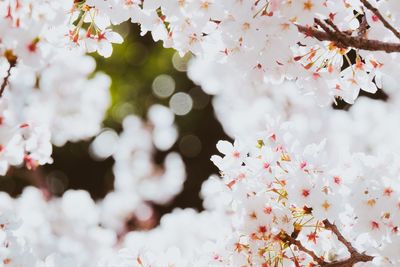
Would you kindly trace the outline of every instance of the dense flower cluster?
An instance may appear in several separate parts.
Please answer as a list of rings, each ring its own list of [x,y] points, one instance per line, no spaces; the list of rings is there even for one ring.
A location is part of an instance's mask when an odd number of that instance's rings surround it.
[[[356,253],[361,257],[368,257],[363,266],[397,266],[400,261],[396,252],[400,240],[398,211],[400,197],[398,175],[398,158],[377,158],[357,153],[332,164],[328,163],[324,150],[324,143],[301,147],[285,129],[279,126],[273,126],[253,137],[253,145],[237,141],[233,144],[222,140],[217,145],[224,157],[214,155],[212,159],[221,171],[222,179],[212,177],[204,184],[202,192],[205,202],[206,211],[197,214],[191,210],[179,211],[164,217],[159,227],[147,233],[130,233],[125,240],[126,249],[107,261],[105,266],[128,266],[133,262],[138,266],[164,266],[166,262],[171,265],[182,266],[303,266],[322,265],[341,261]],[[181,233],[183,227],[187,229],[185,233]]]
[[[173,1],[166,3],[154,0],[142,1],[100,0],[76,1],[71,9],[71,23],[68,35],[73,44],[90,52],[96,51],[105,56],[111,55],[112,49],[111,43],[122,43],[122,37],[111,30],[110,26],[130,20],[141,25],[142,33],[150,32],[155,40],[163,40],[165,47],[172,47],[183,53],[192,52],[202,58],[235,68],[246,79],[250,79],[255,83],[279,83],[286,79],[296,80],[298,86],[315,95],[321,104],[327,104],[337,96],[352,104],[360,89],[374,93],[380,87],[382,77],[395,73],[397,68],[392,63],[397,59],[397,54],[376,53],[372,55],[360,49],[352,49],[345,47],[345,40],[340,44],[319,37],[313,38],[313,31],[320,29],[327,31],[336,31],[348,37],[367,36],[372,40],[397,41],[396,37],[371,10],[364,8],[361,1],[338,1],[324,0],[290,1],[267,0],[261,1],[238,1],[234,0],[218,1]],[[397,26],[399,14],[391,1],[374,1],[374,5],[383,11],[385,19]],[[360,16],[366,20],[361,21]]]
[[[212,177],[204,184],[202,192],[205,202],[206,211],[197,214],[190,210],[182,211],[177,210],[172,215],[165,216],[159,227],[147,233],[132,233],[127,236],[125,242],[126,249],[107,261],[108,266],[128,266],[133,262],[138,266],[164,266],[166,262],[171,265],[182,266],[311,266],[340,262],[357,252],[359,257],[368,257],[363,266],[397,266],[400,261],[396,252],[400,240],[398,211],[400,197],[398,175],[398,157],[378,158],[357,153],[330,165],[324,152],[324,143],[301,147],[285,129],[279,126],[273,126],[253,137],[253,145],[237,141],[233,144],[222,140],[217,145],[224,157],[214,155],[212,159],[221,171],[222,179]],[[183,222],[188,232],[181,234]],[[193,217],[202,222],[192,222]]]
[[[184,163],[178,154],[170,153],[166,156],[163,169],[152,162],[155,149],[166,151],[173,145],[178,136],[173,113],[163,106],[154,106],[149,110],[147,123],[132,115],[124,119],[122,134],[98,135],[91,148],[102,157],[112,156],[114,160],[114,190],[96,203],[87,192],[69,190],[60,198],[45,196],[40,190],[28,187],[16,200],[4,193],[0,194],[0,266],[99,266],[104,267],[137,266],[348,266],[355,263],[364,266],[399,266],[400,260],[397,249],[400,244],[399,223],[400,205],[398,119],[400,98],[395,80],[398,69],[400,5],[396,0],[295,0],[192,0],[172,1],[150,0],[8,0],[0,3],[0,173],[5,175],[10,166],[26,165],[29,170],[51,162],[52,146],[93,137],[100,132],[102,119],[109,103],[109,78],[103,74],[93,74],[96,62],[85,53],[96,52],[105,57],[112,55],[112,43],[122,43],[122,37],[111,27],[126,21],[140,24],[142,34],[150,32],[155,40],[184,54],[191,51],[195,56],[189,67],[189,76],[207,92],[215,95],[213,105],[225,131],[235,139],[234,144],[221,140],[216,146],[223,156],[213,156],[212,160],[220,170],[222,178],[211,177],[203,184],[204,211],[176,210],[162,218],[159,226],[147,232],[132,231],[131,221],[152,225],[153,215],[152,203],[165,204],[181,191],[185,177]],[[361,98],[347,111],[337,111],[329,106],[340,99],[353,104],[361,91],[374,93],[383,87],[388,96],[387,102]]]
[[[372,55],[361,50],[347,48],[337,43],[312,37],[312,30],[320,29],[339,32],[343,35],[354,36],[365,35],[372,39],[392,41],[397,39],[370,10],[364,8],[360,1],[339,1],[321,0],[299,1],[238,1],[234,0],[218,1],[174,1],[166,3],[159,1],[120,1],[116,0],[100,1],[79,1],[77,12],[82,12],[81,21],[88,17],[95,18],[91,20],[89,27],[73,38],[76,42],[85,44],[89,51],[96,50],[102,51],[103,41],[115,42],[114,32],[111,38],[106,37],[109,31],[103,29],[112,24],[116,24],[129,19],[133,22],[140,23],[143,34],[150,30],[155,40],[163,40],[165,46],[174,48],[183,53],[190,51],[202,58],[235,68],[243,78],[251,80],[255,83],[279,83],[286,79],[296,80],[298,86],[315,95],[321,104],[327,104],[337,95],[351,104],[358,95],[360,89],[374,93],[380,87],[382,77],[394,73],[398,67],[390,63],[397,59],[397,54],[376,53]],[[397,26],[399,15],[395,8],[391,7],[393,1],[378,1],[375,5],[385,11],[385,18]],[[359,16],[364,17],[370,28],[365,28],[365,23],[360,22]],[[92,48],[92,44],[93,40],[97,40],[97,48]],[[327,24],[315,23],[315,19],[320,22],[325,20]],[[74,32],[82,30],[78,26]]]
[[[2,133],[0,142],[1,146],[1,174],[5,174],[10,165],[18,166],[25,162],[26,166],[31,169],[37,166],[51,162],[51,143],[58,145],[63,145],[68,141],[76,141],[94,136],[100,129],[104,114],[109,102],[108,88],[110,83],[109,78],[102,74],[98,74],[89,79],[95,68],[95,63],[93,59],[85,55],[84,50],[72,50],[67,47],[69,40],[64,36],[71,22],[67,12],[72,5],[70,1],[18,1],[1,1],[0,6],[1,25],[0,30],[0,52],[1,72],[0,77],[2,81],[0,91],[1,118],[0,129]]]
[[[349,152],[363,152],[375,155],[387,151],[397,151],[399,144],[397,137],[400,130],[395,122],[399,120],[399,90],[393,78],[387,77],[385,84],[385,92],[389,99],[385,102],[363,97],[359,98],[353,106],[347,111],[336,109],[332,106],[321,108],[317,106],[312,98],[302,96],[295,84],[288,82],[278,85],[269,86],[252,84],[251,80],[246,80],[237,75],[234,69],[225,68],[221,69],[219,63],[205,62],[196,58],[191,63],[189,67],[189,76],[205,90],[214,95],[213,104],[218,118],[227,133],[231,136],[245,139],[249,132],[255,132],[264,130],[264,121],[267,114],[272,117],[291,122],[291,128],[296,130],[296,137],[302,144],[315,143],[325,138],[328,140],[324,150],[333,158]]]
[[[173,117],[172,113],[169,109],[158,106],[153,106],[148,114],[162,118],[170,118],[169,123],[165,120],[146,124],[137,117],[127,117],[124,121],[124,129],[117,141],[114,156],[116,162],[114,168],[115,179],[114,191],[108,193],[103,200],[96,202],[92,199],[88,192],[81,190],[70,190],[65,192],[61,198],[49,198],[37,188],[29,187],[24,190],[20,197],[13,199],[5,193],[0,194],[0,210],[6,213],[0,216],[0,230],[6,231],[6,239],[0,243],[7,248],[2,259],[6,266],[29,266],[36,261],[39,267],[42,260],[46,259],[47,266],[93,266],[93,259],[99,259],[113,256],[121,245],[121,236],[125,236],[131,229],[128,224],[130,220],[153,224],[154,217],[151,203],[164,204],[181,191],[186,176],[183,163],[179,155],[172,153],[166,157],[164,169],[154,165],[151,159],[156,141],[164,146],[172,146],[171,141],[160,142],[156,132],[162,129],[166,132],[174,132]],[[58,263],[47,263],[54,257],[61,261],[66,261],[65,265]],[[16,213],[21,220],[22,224],[13,219]],[[16,239],[26,240],[21,242],[14,241],[14,234]],[[50,254],[50,259],[45,258]]]
[[[153,156],[155,147],[160,146],[165,149],[171,148],[177,137],[174,123],[174,115],[168,108],[156,105],[150,108],[149,113],[149,124],[145,124],[137,116],[129,116],[124,119],[123,124],[123,130],[116,145],[116,149],[113,155],[115,160],[114,171],[114,191],[109,193],[102,202],[102,206],[105,212],[103,216],[103,224],[119,232],[127,230],[123,228],[127,220],[132,216],[136,216],[141,220],[146,220],[152,217],[152,210],[148,203],[165,204],[181,191],[186,177],[184,164],[179,154],[172,152],[167,155],[164,162],[164,169],[158,166],[153,163]]]
[[[241,260],[241,265],[252,264],[270,266],[282,261],[284,266],[291,266],[290,261],[294,264],[306,265],[311,261],[321,264],[320,257],[329,262],[346,257],[346,253],[340,250],[342,245],[332,233],[331,224],[335,224],[341,232],[358,250],[396,265],[399,260],[394,252],[399,240],[398,227],[399,181],[395,179],[399,173],[397,159],[377,158],[356,154],[332,164],[324,154],[324,143],[308,146],[303,150],[293,142],[290,135],[276,133],[281,129],[274,129],[260,134],[253,146],[244,146],[237,142],[233,145],[222,140],[217,146],[225,157],[214,157],[213,160],[221,170],[227,193],[232,197],[231,207],[235,214],[237,222],[234,226],[236,237],[231,242],[231,247],[236,247],[235,252],[226,259],[235,265]],[[314,251],[318,258],[313,258],[299,244]],[[297,252],[292,245],[297,246]]]

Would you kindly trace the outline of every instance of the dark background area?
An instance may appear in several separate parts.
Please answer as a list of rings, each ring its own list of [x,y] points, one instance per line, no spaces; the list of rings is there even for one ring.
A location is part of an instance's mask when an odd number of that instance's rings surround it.
[[[192,207],[202,210],[199,193],[202,182],[208,178],[210,174],[217,173],[217,168],[210,162],[210,156],[217,153],[215,145],[219,139],[229,139],[223,132],[219,122],[215,119],[210,97],[204,93],[189,80],[184,71],[185,63],[190,57],[186,56],[182,59],[171,49],[165,49],[160,42],[154,43],[150,34],[140,37],[138,25],[122,24],[117,31],[123,35],[125,40],[123,45],[114,45],[113,57],[106,59],[97,57],[97,71],[106,72],[112,79],[111,93],[112,104],[107,113],[103,126],[121,132],[121,122],[126,115],[134,114],[145,118],[147,110],[152,104],[160,104],[168,106],[169,98],[162,99],[157,97],[152,91],[153,80],[160,74],[167,74],[175,80],[176,87],[174,92],[185,92],[192,96],[193,102],[193,108],[187,115],[174,117],[179,130],[179,138],[173,147],[168,151],[155,153],[155,162],[161,163],[168,152],[173,151],[179,152],[183,149],[190,148],[193,137],[200,142],[201,149],[197,155],[186,156],[181,154],[186,166],[187,176],[183,192],[177,196],[174,201],[165,206],[157,206],[156,210],[160,216],[176,207]],[[19,195],[24,187],[31,184],[40,187],[46,187],[55,195],[60,195],[68,189],[83,189],[89,191],[94,199],[100,199],[113,188],[112,157],[102,161],[94,160],[89,153],[89,146],[93,139],[74,143],[68,143],[62,147],[53,147],[53,154],[54,163],[41,167],[34,171],[12,168],[5,177],[0,178],[0,190],[5,191],[14,196]]]

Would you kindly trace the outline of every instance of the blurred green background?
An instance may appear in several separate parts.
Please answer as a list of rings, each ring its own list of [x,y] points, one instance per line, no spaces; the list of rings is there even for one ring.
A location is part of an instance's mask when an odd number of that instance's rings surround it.
[[[220,125],[215,118],[211,103],[211,97],[204,93],[187,78],[185,71],[190,55],[181,58],[173,49],[164,49],[161,42],[155,43],[150,35],[140,36],[138,25],[122,24],[116,30],[123,35],[125,42],[121,45],[114,45],[114,51],[111,58],[105,59],[94,55],[97,61],[97,70],[104,72],[112,78],[111,94],[112,104],[108,111],[104,122],[104,126],[120,132],[122,119],[129,114],[135,114],[145,118],[148,108],[154,104],[160,104],[168,106],[172,95],[178,92],[183,92],[189,95],[193,101],[193,107],[187,115],[177,116],[175,121],[179,130],[179,139],[169,151],[159,152],[154,156],[157,163],[162,163],[165,156],[170,150],[180,152],[186,164],[187,178],[183,192],[172,202],[163,207],[156,207],[159,216],[175,207],[194,207],[201,210],[201,200],[198,195],[202,181],[208,178],[210,174],[218,172],[210,161],[210,156],[217,153],[215,145],[219,139],[228,139],[224,134]],[[90,140],[74,143],[69,143],[65,146],[60,148],[54,147],[53,157],[55,163],[40,168],[32,173],[22,169],[11,169],[7,177],[0,178],[0,190],[8,192],[13,195],[18,195],[25,186],[31,184],[48,187],[54,195],[60,195],[67,189],[84,189],[90,192],[93,198],[98,199],[103,197],[108,191],[112,190],[113,178],[112,170],[113,160],[109,158],[102,161],[98,161],[92,158],[89,153]]]

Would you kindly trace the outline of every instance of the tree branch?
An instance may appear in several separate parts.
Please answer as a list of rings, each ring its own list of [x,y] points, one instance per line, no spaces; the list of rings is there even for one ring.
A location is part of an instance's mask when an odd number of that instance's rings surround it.
[[[365,16],[364,15],[361,19],[360,27],[358,29],[358,35],[360,38],[365,37],[366,37],[367,31],[368,26],[369,26]]]
[[[338,46],[344,48],[346,48],[346,46],[339,44],[343,44],[346,43],[346,37],[351,36],[348,34],[343,33],[345,32],[340,31],[338,27],[329,19],[328,19],[323,22],[320,20],[316,18],[314,20],[316,24],[322,28],[328,35],[333,36],[338,39],[339,43]],[[333,31],[328,27],[330,26],[333,30]]]
[[[10,65],[6,75],[3,79],[3,81],[0,87],[0,98],[1,98],[6,87],[9,81],[9,79],[11,75],[11,69],[16,66],[17,62],[17,56],[13,54],[12,50],[7,50],[4,52],[4,56],[7,60],[9,64]]]
[[[307,254],[312,257],[312,258],[319,266],[324,267],[353,267],[357,263],[362,262],[366,262],[373,261],[374,257],[367,255],[363,253],[359,253],[353,246],[341,233],[335,224],[330,223],[328,220],[324,220],[323,223],[325,228],[333,232],[337,237],[340,242],[344,244],[344,245],[350,253],[350,257],[348,259],[331,262],[326,262],[322,257],[318,257],[314,252],[315,251],[310,250],[303,246],[301,242],[295,238],[283,232],[280,236],[281,240],[289,245],[294,245],[301,251]]]
[[[337,237],[339,241],[343,243],[351,255],[352,254],[356,252],[356,251],[350,242],[345,239],[345,238],[340,232],[336,225],[331,223],[327,220],[324,220],[323,222],[325,226],[325,228],[331,230]]]
[[[283,240],[287,242],[288,244],[297,246],[298,249],[306,253],[312,257],[315,262],[322,266],[324,264],[325,264],[324,260],[316,255],[314,252],[304,247],[300,241],[290,236],[285,233],[284,236]]]
[[[341,31],[333,22],[331,19],[325,19],[324,22],[331,27],[332,27],[332,29],[336,32],[346,36],[346,34]]]
[[[400,43],[392,43],[384,42],[377,40],[372,40],[357,36],[346,35],[342,32],[327,32],[319,30],[313,27],[309,26],[296,25],[299,32],[304,34],[307,36],[315,38],[320,41],[330,41],[336,43],[340,47],[349,47],[357,49],[365,50],[370,51],[383,51],[389,53],[400,52]]]
[[[11,69],[17,64],[10,62],[10,65],[6,75],[3,79],[3,81],[0,88],[0,98],[1,98],[6,87],[8,83],[9,78],[11,75]]]
[[[361,253],[360,253],[354,248],[350,242],[345,239],[345,238],[340,232],[336,225],[331,223],[327,220],[322,221],[324,222],[325,228],[331,230],[337,237],[339,241],[345,245],[350,254],[350,258],[349,258],[345,260],[332,262],[328,263],[325,263],[320,266],[324,267],[351,267],[355,264],[359,262],[367,262],[372,261],[374,257]]]
[[[397,31],[383,16],[378,9],[371,4],[368,0],[360,0],[365,7],[370,10],[373,14],[377,16],[386,28],[390,30],[399,40],[400,38],[400,32]]]
[[[333,262],[329,263],[325,263],[320,266],[322,267],[353,267],[356,263],[363,262],[368,262],[373,260],[373,257],[366,255],[362,254],[359,254],[355,255],[346,260]]]

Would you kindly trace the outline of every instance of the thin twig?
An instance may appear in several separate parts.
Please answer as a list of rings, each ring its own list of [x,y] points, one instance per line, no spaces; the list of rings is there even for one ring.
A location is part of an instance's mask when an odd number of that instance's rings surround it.
[[[358,31],[358,37],[366,37],[367,30],[368,26],[369,26],[365,15],[361,18],[360,28],[359,26]]]
[[[331,19],[327,19],[325,20],[324,20],[326,24],[327,24],[333,28],[335,32],[339,32],[343,34],[344,34],[333,22]]]
[[[377,16],[386,28],[390,30],[399,40],[400,38],[400,32],[395,29],[383,16],[378,9],[371,4],[368,0],[360,0],[365,7],[370,10],[373,14]]]
[[[315,262],[322,266],[324,264],[325,264],[324,260],[316,255],[314,252],[304,247],[300,241],[286,234],[285,233],[284,240],[287,241],[289,244],[297,246],[298,249],[306,253],[312,257]]]
[[[1,98],[6,87],[9,81],[9,79],[11,75],[11,70],[16,64],[12,62],[10,62],[10,66],[9,67],[6,75],[3,79],[3,81],[0,88],[0,98]]]
[[[325,22],[323,22],[320,20],[316,18],[314,20],[316,24],[320,26],[324,31],[332,37],[336,38],[339,42],[337,43],[339,47],[344,48],[348,48],[344,45],[346,42],[346,37],[349,35],[347,35],[341,31],[339,29],[331,20],[325,20]],[[330,26],[334,31],[333,31],[328,27]]]
[[[330,35],[333,35],[334,34],[331,29],[320,20],[316,18],[315,17],[314,21],[317,25],[321,27],[324,31]]]

